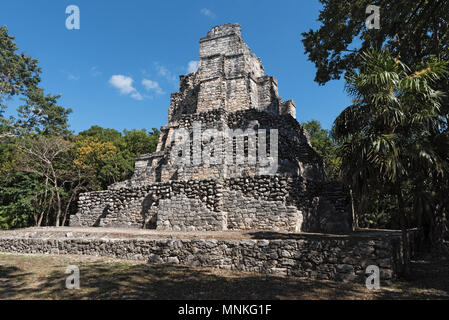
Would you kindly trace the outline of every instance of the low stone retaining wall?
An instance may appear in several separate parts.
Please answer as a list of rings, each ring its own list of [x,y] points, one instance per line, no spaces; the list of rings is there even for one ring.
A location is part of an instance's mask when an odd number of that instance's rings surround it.
[[[341,238],[316,235],[312,235],[299,239],[277,239],[273,240],[263,239],[218,240],[210,239],[205,240],[189,239],[184,240],[168,239],[131,239],[127,238],[113,239],[92,237],[88,238],[65,236],[46,238],[38,237],[32,238],[4,235],[0,235],[0,252],[51,254],[68,254],[104,256],[126,259],[147,261],[151,263],[164,263],[217,268],[259,273],[289,275],[314,279],[325,279],[341,281],[357,281],[364,284],[366,266],[377,265],[381,271],[381,281],[394,279],[400,267],[400,240],[398,236],[379,236],[375,238],[354,237]]]

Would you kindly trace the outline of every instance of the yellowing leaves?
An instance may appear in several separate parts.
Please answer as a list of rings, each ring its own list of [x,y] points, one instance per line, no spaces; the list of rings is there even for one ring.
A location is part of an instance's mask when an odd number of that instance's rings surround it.
[[[413,80],[413,78],[417,78],[427,74],[431,72],[432,72],[432,70],[430,66],[428,66],[428,67],[417,71],[410,76]]]
[[[96,170],[105,161],[111,158],[115,155],[118,150],[116,146],[110,142],[103,142],[96,138],[92,137],[85,138],[87,139],[79,140],[76,144],[76,157],[74,163],[74,165],[83,169],[89,169]]]

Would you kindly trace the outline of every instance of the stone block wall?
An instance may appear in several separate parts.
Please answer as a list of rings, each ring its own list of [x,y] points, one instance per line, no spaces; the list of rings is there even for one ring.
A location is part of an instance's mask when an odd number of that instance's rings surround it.
[[[229,112],[251,109],[263,110],[277,115],[280,113],[279,106],[281,99],[278,94],[277,81],[272,76],[265,76],[261,60],[251,52],[251,50],[242,39],[240,26],[235,23],[214,27],[205,37],[200,40],[200,49],[198,71],[191,74],[180,77],[180,91],[172,94],[169,112],[169,122],[175,121],[184,114],[200,113],[222,108]]]
[[[190,266],[209,267],[250,272],[305,277],[312,279],[321,279],[365,283],[365,270],[368,265],[377,265],[381,272],[380,278],[381,286],[385,281],[394,279],[401,267],[400,253],[401,249],[400,237],[380,234],[372,237],[333,237],[321,235],[311,235],[296,239],[207,240],[195,239],[176,240],[139,238],[135,239],[119,238],[111,239],[88,236],[78,237],[74,236],[32,237],[25,235],[12,235],[4,231],[0,235],[0,252],[55,254],[76,254],[102,256],[145,261],[152,263],[180,264]]]
[[[226,79],[225,84],[225,109],[230,112],[234,112],[240,110],[245,107],[249,109],[251,105],[250,96],[248,92],[247,83],[247,78],[239,76],[241,77],[230,78]]]
[[[200,85],[200,89],[198,97],[198,104],[197,108],[198,112],[206,112],[218,108],[224,108],[224,100],[221,98],[222,94],[222,81],[218,78],[213,78],[206,80],[202,81]]]
[[[222,108],[203,113],[183,115],[179,117],[177,121],[161,129],[161,135],[158,147],[158,151],[150,155],[144,155],[136,158],[135,174],[128,183],[128,187],[157,182],[164,182],[175,179],[200,179],[249,175],[263,174],[259,164],[253,165],[246,164],[232,165],[224,165],[226,141],[222,139],[222,166],[208,166],[201,162],[198,164],[194,163],[189,167],[177,167],[172,164],[170,152],[174,142],[174,131],[181,128],[191,131],[191,137],[195,134],[192,129],[193,123],[201,123],[201,129],[200,136],[206,129],[216,129],[221,132],[229,129],[242,131],[242,137],[246,135],[247,129],[264,130],[267,134],[267,155],[270,151],[269,144],[270,140],[269,136],[270,130],[274,128],[278,129],[278,174],[285,173],[302,176],[307,178],[327,181],[321,157],[311,148],[305,129],[289,115],[277,116],[253,109],[229,113]],[[191,161],[193,156],[200,156],[200,153],[193,151],[193,139],[190,144]],[[233,149],[234,155],[237,150]],[[123,186],[123,183],[116,186]],[[203,148],[207,145],[203,143]]]
[[[243,45],[247,45],[243,43],[239,26],[234,25],[227,28],[221,27],[220,34],[209,32],[207,36],[200,39],[200,58],[203,58],[218,55],[229,55],[229,56],[241,54],[243,53]]]
[[[174,201],[172,209],[169,209],[171,202],[167,200],[176,199],[180,196],[190,199],[196,199],[202,203],[192,206],[192,208],[202,209],[196,214],[201,214],[206,208],[216,214],[221,211],[221,205],[218,191],[221,187],[220,181],[211,180],[204,180],[202,181],[172,181],[129,188],[125,187],[97,192],[92,192],[81,194],[78,203],[78,211],[75,215],[71,216],[70,223],[71,226],[103,226],[134,227],[145,228],[165,225],[168,218],[167,214],[171,211],[174,215],[178,210],[173,211],[173,209],[178,209],[177,201]],[[185,217],[180,223],[181,225],[185,221],[190,221],[190,213],[184,210]],[[160,201],[166,200],[162,207],[160,207]],[[176,224],[169,221],[169,226],[173,226]],[[178,219],[183,211],[179,210]]]
[[[280,105],[280,114],[283,115],[289,115],[296,119],[296,105],[294,101],[293,100],[289,100],[285,102],[282,102]]]
[[[215,212],[207,207],[203,202],[197,199],[190,199],[185,196],[176,196],[170,199],[161,200],[157,212],[157,230],[163,230],[186,231],[205,231],[226,230],[227,226],[226,215],[224,212]],[[214,199],[211,195],[209,199]]]
[[[178,181],[172,181],[131,188],[121,188],[98,192],[85,193],[80,196],[77,215],[71,216],[70,226],[112,226],[150,228],[156,228],[166,230],[201,230],[252,229],[294,232],[317,232],[344,233],[352,230],[352,216],[349,209],[350,201],[340,184],[331,182],[324,185],[298,177],[282,176],[255,176],[242,178]]]
[[[285,202],[281,201],[268,201],[258,200],[244,196],[243,192],[231,191],[225,191],[223,198],[223,207],[227,214],[227,228],[238,230],[265,230],[295,232],[301,231],[303,217],[301,212],[294,206],[286,206]]]
[[[171,98],[168,118],[169,122],[176,121],[178,117],[184,114],[193,114],[197,112],[197,107],[198,95],[200,88],[198,75],[197,72],[186,75],[180,76],[180,91],[175,93],[171,93]]]

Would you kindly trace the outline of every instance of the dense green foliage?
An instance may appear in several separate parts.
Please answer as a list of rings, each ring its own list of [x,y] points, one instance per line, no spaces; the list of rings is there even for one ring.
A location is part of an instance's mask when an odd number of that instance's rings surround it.
[[[416,1],[396,0],[320,0],[323,6],[318,19],[321,24],[318,29],[303,33],[303,42],[306,53],[317,69],[315,81],[322,85],[333,79],[345,76],[348,94],[354,98],[353,104],[345,109],[335,122],[332,135],[338,145],[337,154],[341,159],[341,175],[354,192],[354,204],[360,226],[398,228],[419,227],[426,243],[438,246],[448,239],[448,213],[449,205],[447,197],[449,182],[448,160],[449,140],[449,77],[447,71],[449,56],[449,21],[448,0],[420,0]],[[369,4],[380,7],[380,29],[367,29],[365,22],[368,17],[366,9]]]
[[[359,53],[372,48],[378,49],[385,48],[397,56],[414,71],[429,55],[434,55],[440,60],[447,60],[449,56],[449,4],[448,0],[323,0],[318,0],[324,5],[317,20],[322,24],[318,30],[310,30],[302,34],[306,53],[317,68],[315,81],[322,84],[334,79],[339,79],[344,72],[353,70],[358,67],[360,62]],[[365,22],[368,17],[366,10],[368,5],[377,5],[380,9],[380,29],[367,30]],[[442,80],[438,85],[444,84]]]
[[[130,177],[134,169],[134,160],[137,155],[142,154],[150,153],[156,150],[159,134],[158,130],[154,128],[152,132],[148,132],[144,129],[140,130],[124,130],[123,134],[113,129],[105,129],[98,126],[92,126],[90,129],[80,132],[76,139],[76,143],[78,146],[78,157],[81,157],[80,151],[80,147],[85,147],[81,150],[86,152],[86,148],[92,151],[84,156],[91,157],[87,161],[94,172],[97,180],[96,185],[98,189],[104,189],[109,185],[116,182],[122,181]],[[104,155],[105,148],[111,150],[110,155]],[[102,151],[103,155],[98,154]]]
[[[340,171],[341,161],[337,154],[337,145],[333,139],[329,131],[323,128],[318,120],[311,120],[302,124],[309,134],[310,136],[310,141],[314,149],[323,159],[326,171],[330,179],[336,180],[340,179]]]
[[[37,60],[25,55],[25,53],[16,53],[18,49],[14,41],[14,37],[10,36],[6,27],[2,26],[0,29],[0,92],[0,105],[2,105],[8,97],[23,93],[36,87],[40,80],[40,69],[37,65],[38,61]]]
[[[9,137],[0,142],[1,155],[0,160],[0,228],[13,228],[34,225],[62,225],[66,223],[69,214],[74,213],[76,200],[80,192],[95,190],[102,190],[112,183],[129,178],[133,172],[134,157],[143,149],[147,153],[153,152],[158,138],[158,131],[148,133],[144,130],[127,131],[122,134],[118,132],[116,137],[111,141],[102,142],[100,132],[109,130],[96,127],[91,131],[96,131],[99,135],[87,136],[80,134],[63,137],[54,135],[32,135]]]
[[[366,203],[372,201],[372,191],[377,190],[390,199],[396,199],[396,209],[390,212],[391,217],[397,215],[406,239],[406,229],[413,225],[421,227],[428,223],[427,237],[442,237],[440,226],[434,223],[442,212],[444,216],[449,206],[445,196],[437,194],[442,179],[447,179],[449,160],[449,136],[447,130],[441,131],[445,124],[441,104],[444,94],[432,88],[437,81],[448,74],[447,63],[432,59],[422,65],[421,70],[413,72],[404,64],[387,51],[368,51],[362,55],[359,71],[349,72],[346,76],[348,93],[354,98],[353,104],[345,109],[335,120],[334,136],[340,144],[338,153],[342,160],[342,170],[344,179],[354,191],[361,211],[366,208]]]

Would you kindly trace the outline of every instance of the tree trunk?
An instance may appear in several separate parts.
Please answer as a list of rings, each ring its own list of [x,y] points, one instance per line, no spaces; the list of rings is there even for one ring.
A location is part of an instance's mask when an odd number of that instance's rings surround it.
[[[402,253],[403,265],[402,274],[405,278],[410,275],[410,252],[409,243],[408,230],[406,213],[405,212],[405,208],[402,196],[401,190],[399,190],[397,194],[400,218],[401,229],[402,237]]]
[[[355,209],[354,200],[352,188],[349,188],[350,194],[351,205],[351,209],[353,221],[353,231],[359,229],[358,218],[355,212]]]
[[[71,204],[74,199],[76,194],[77,194],[75,189],[67,202],[64,213],[63,218],[62,224],[60,225],[64,226],[66,222],[66,220],[70,207]]]
[[[43,219],[44,215],[45,216],[46,224],[47,227],[49,224],[49,213],[47,210],[47,213],[48,214],[45,214],[45,210],[43,210],[42,214],[43,214],[41,218]],[[50,200],[49,200],[47,209],[49,211],[52,206],[54,195],[52,191],[51,195]]]
[[[41,226],[44,215],[44,211],[42,211],[39,218],[37,225],[37,227],[40,227]]]
[[[46,201],[48,193],[48,177],[46,177],[45,184],[45,188],[44,198],[42,202],[42,206],[40,216],[39,214],[39,218],[37,222],[37,227],[40,227],[42,223],[43,218],[45,211],[46,205]]]
[[[38,215],[34,213],[33,212],[34,225],[37,226],[38,226],[38,221],[39,215]]]
[[[61,226],[65,226],[67,214],[67,209],[64,213],[63,218],[61,225]]]
[[[56,223],[56,227],[59,227],[60,225],[60,219],[62,210],[61,207],[61,200],[56,177],[55,176],[55,180],[54,184],[57,201],[57,206]]]
[[[56,190],[57,202],[57,208],[56,223],[56,227],[59,227],[60,225],[60,219],[62,210],[61,207],[61,201],[60,197],[59,190]]]
[[[62,206],[60,194],[58,187],[58,177],[55,170],[53,166],[51,165],[52,178],[57,200],[57,207],[56,220],[55,224],[57,228],[58,227],[60,226],[60,219],[62,211]]]
[[[443,252],[447,253],[448,249],[444,244],[448,231],[447,227],[447,223],[445,208],[444,206],[437,206],[432,222],[430,234],[431,245],[433,250],[437,252]]]

